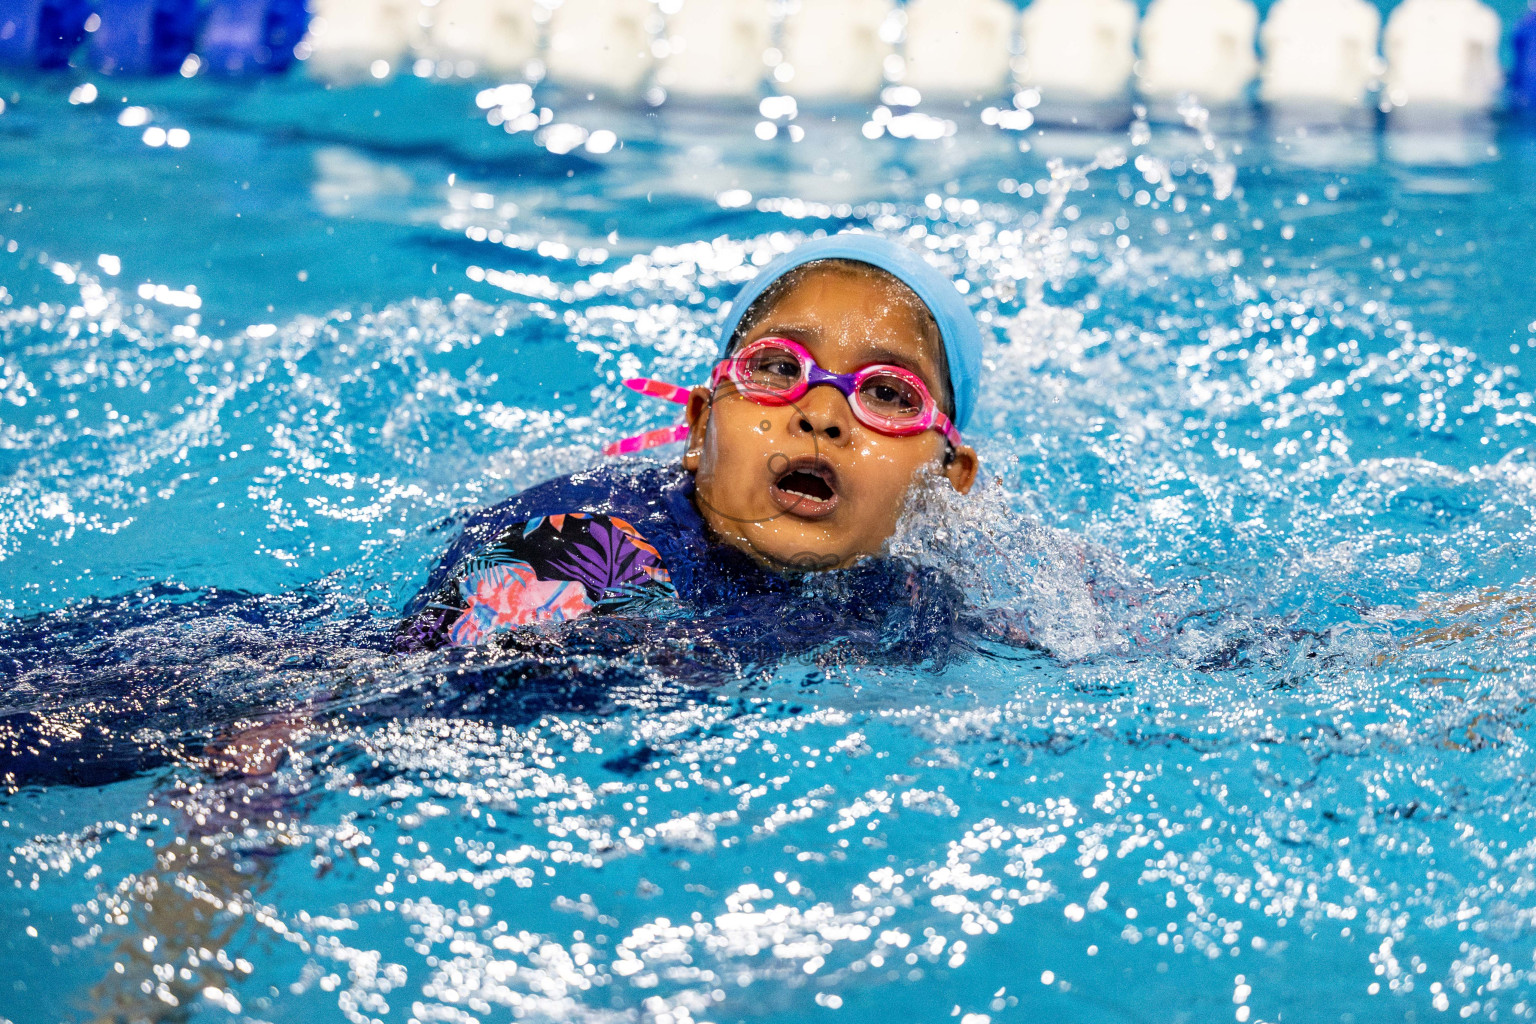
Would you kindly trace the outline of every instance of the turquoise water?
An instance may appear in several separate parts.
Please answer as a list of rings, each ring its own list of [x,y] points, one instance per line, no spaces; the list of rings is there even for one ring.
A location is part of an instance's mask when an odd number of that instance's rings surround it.
[[[492,125],[475,86],[407,80],[335,92],[293,79],[238,94],[204,82],[114,85],[86,104],[70,80],[8,80],[0,95],[0,737],[5,738],[0,1016],[10,1020],[750,1021],[849,1020],[1509,1020],[1535,1015],[1536,812],[1531,805],[1533,411],[1536,317],[1530,270],[1536,135],[1517,121],[1429,135],[1249,125],[1136,124],[1110,132],[989,129],[975,111],[931,111],[954,127],[940,142],[863,138],[864,111],[809,111],[767,142],[749,113],[627,109],[551,92],[551,122],[615,136],[591,148]],[[670,415],[616,386],[634,372],[687,382],[712,362],[720,304],[757,264],[807,234],[849,226],[907,238],[963,274],[991,336],[987,392],[971,430],[986,476],[972,502],[918,507],[900,551],[949,564],[978,603],[1029,618],[1049,651],[979,648],[921,665],[791,647],[781,662],[737,670],[708,652],[607,654],[579,647],[534,663],[380,655],[377,642],[453,534],[452,515],[597,460],[601,445]],[[251,778],[220,771],[220,749],[287,752]],[[1134,595],[1132,602],[1090,598],[1084,556]],[[186,131],[185,146],[147,144],[151,127]]]

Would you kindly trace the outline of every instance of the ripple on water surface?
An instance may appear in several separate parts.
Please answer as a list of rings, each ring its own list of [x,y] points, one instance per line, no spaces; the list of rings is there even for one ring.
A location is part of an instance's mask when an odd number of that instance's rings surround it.
[[[866,206],[762,193],[672,211],[713,225],[710,243],[659,236],[621,256],[593,246],[497,257],[499,204],[441,198],[440,229],[477,245],[462,297],[413,299],[219,331],[202,319],[196,289],[117,286],[106,273],[16,250],[0,298],[0,551],[6,570],[1,729],[14,788],[0,808],[11,857],[0,890],[16,984],[0,994],[0,1014],[19,1020],[85,1019],[112,1006],[121,1019],[584,1020],[994,1019],[1423,1019],[1439,1010],[1490,1020],[1532,1016],[1531,667],[1531,400],[1504,351],[1440,306],[1460,270],[1382,238],[1381,168],[1351,176],[1247,158],[1210,136],[1137,127],[1089,168],[1001,178],[982,159],[934,195],[870,174]],[[712,304],[805,229],[845,224],[908,239],[963,275],[993,337],[974,435],[988,472],[969,503],[922,488],[895,549],[953,572],[973,600],[1030,633],[1035,650],[974,637],[934,661],[848,644],[761,661],[734,656],[687,623],[667,623],[637,652],[605,654],[602,625],[573,623],[523,655],[386,656],[391,619],[452,535],[457,511],[592,462],[602,443],[667,417],[617,386],[632,373],[696,380],[714,356]],[[1311,248],[1287,246],[1307,210],[1338,204]],[[316,174],[359,173],[346,154],[324,150]],[[643,221],[648,203],[626,190],[614,210]]]

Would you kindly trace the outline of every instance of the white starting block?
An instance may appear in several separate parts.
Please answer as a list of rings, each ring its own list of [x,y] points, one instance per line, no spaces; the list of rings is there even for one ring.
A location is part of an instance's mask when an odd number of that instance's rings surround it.
[[[767,70],[764,57],[772,42],[773,0],[684,0],[680,8],[667,19],[668,54],[657,70],[657,81],[670,93],[702,99],[721,96],[757,100]]]
[[[539,26],[535,18],[536,0],[438,0],[428,34],[427,55],[435,58],[466,59],[473,61],[479,68],[496,75],[520,75],[539,54]]]
[[[1036,0],[1024,10],[1021,20],[1021,55],[1018,81],[1021,86],[1038,89],[1049,98],[1061,97],[1069,101],[1102,101],[1119,97],[1125,94],[1135,62],[1134,44],[1139,14],[1132,0]]]
[[[1395,107],[1416,106],[1469,111],[1489,110],[1497,100],[1504,80],[1500,63],[1501,24],[1497,13],[1478,0],[1406,0],[1389,15],[1384,41],[1386,62],[1385,99]]]
[[[372,78],[385,79],[397,72],[418,39],[422,6],[418,0],[310,0],[311,20],[306,40],[309,50],[307,65],[311,74],[325,81],[350,82]]]
[[[814,100],[866,100],[875,97],[884,82],[885,60],[894,53],[893,38],[886,28],[893,7],[885,0],[802,0],[787,13],[782,27],[780,50],[790,72],[774,74],[783,91],[798,98]]]
[[[1153,0],[1142,23],[1139,88],[1148,98],[1174,101],[1188,93],[1207,105],[1228,105],[1240,100],[1256,72],[1255,38],[1258,26],[1258,12],[1251,0]]]
[[[1271,10],[1260,34],[1264,57],[1259,95],[1267,103],[1294,105],[1319,105],[1352,108],[1364,106],[1370,88],[1379,77],[1382,66],[1377,51],[1381,28],[1380,13],[1368,0],[1279,0]]]
[[[1017,8],[1007,0],[910,0],[906,6],[907,22],[903,84],[918,89],[924,96],[966,100],[990,97],[1004,93],[1009,79],[1015,28],[1019,16]]]
[[[660,26],[661,12],[651,0],[563,0],[551,12],[545,60],[550,79],[565,84],[591,88],[622,95],[634,95],[646,84],[654,64],[653,42]]]

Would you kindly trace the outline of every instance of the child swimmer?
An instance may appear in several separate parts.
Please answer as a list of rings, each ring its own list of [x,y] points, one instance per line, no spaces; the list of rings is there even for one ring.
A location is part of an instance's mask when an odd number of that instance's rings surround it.
[[[926,475],[942,477],[959,493],[969,492],[978,473],[978,456],[960,437],[975,405],[981,358],[981,330],[952,281],[911,250],[876,236],[847,233],[811,241],[771,262],[736,295],[723,326],[724,354],[707,384],[686,390],[652,381],[629,382],[637,390],[687,403],[686,425],[610,446],[623,452],[686,436],[688,444],[679,466],[641,468],[606,467],[547,482],[475,515],[407,611],[395,643],[400,650],[474,646],[522,627],[604,614],[640,614],[669,607],[703,615],[750,604],[760,611],[793,598],[806,572],[850,570],[843,625],[876,624],[893,595],[911,594],[918,585],[913,570],[879,557],[894,533],[913,484]]]

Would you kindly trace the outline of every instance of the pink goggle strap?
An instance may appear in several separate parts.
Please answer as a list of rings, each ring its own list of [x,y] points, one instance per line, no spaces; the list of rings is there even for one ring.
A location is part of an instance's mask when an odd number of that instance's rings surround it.
[[[689,400],[690,390],[683,387],[654,379],[642,378],[633,378],[623,381],[625,386],[641,394],[661,399],[686,406]]]
[[[653,430],[609,444],[602,449],[605,456],[626,455],[684,440],[689,435],[689,427],[684,423],[675,426]],[[690,389],[654,379],[634,378],[623,381],[624,385],[641,394],[684,405],[688,404]]]

